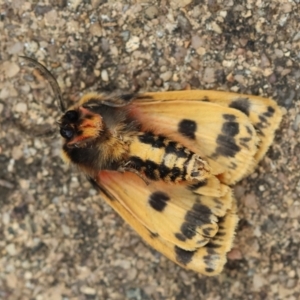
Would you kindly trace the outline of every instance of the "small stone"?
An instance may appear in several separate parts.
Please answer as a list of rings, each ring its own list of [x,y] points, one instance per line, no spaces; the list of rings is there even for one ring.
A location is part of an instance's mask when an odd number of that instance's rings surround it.
[[[69,20],[71,21],[67,22],[67,31],[70,32],[76,32],[78,31],[80,26],[79,27],[79,22],[78,22],[74,20]]]
[[[83,294],[90,295],[94,295],[96,294],[96,290],[93,288],[86,286],[82,286],[80,289],[80,290]]]
[[[261,288],[262,287],[266,284],[266,280],[262,275],[258,274],[254,274],[253,279],[253,287],[254,291],[259,291]]]
[[[102,28],[99,23],[95,23],[91,25],[89,29],[91,34],[94,36],[102,36],[103,32],[102,34]]]
[[[37,51],[39,47],[38,43],[34,41],[29,41],[31,42],[25,43],[25,47],[28,52],[33,53],[37,52]]]
[[[10,214],[8,213],[3,213],[2,217],[2,221],[4,225],[8,225],[10,221]]]
[[[286,14],[291,12],[292,11],[292,7],[291,3],[283,3],[281,7],[282,11]]]
[[[291,270],[288,272],[288,276],[291,278],[294,278],[296,274],[295,270]]]
[[[167,71],[165,72],[161,74],[160,73],[160,78],[165,82],[170,80],[172,77],[173,73],[171,71]]]
[[[173,10],[177,9],[181,7],[184,7],[188,5],[193,1],[191,0],[171,0],[169,4]]]
[[[252,194],[247,194],[244,198],[244,202],[245,206],[249,208],[256,209],[257,207],[257,203],[255,194],[251,193]]]
[[[127,275],[127,279],[130,281],[134,280],[136,278],[137,274],[137,270],[135,269],[129,269]]]
[[[227,256],[229,260],[240,260],[244,257],[243,256],[240,250],[235,248],[234,248],[229,252],[228,252]]]
[[[130,31],[126,30],[124,32],[123,30],[120,34],[124,42],[127,42],[129,40],[130,36]]]
[[[5,61],[0,68],[0,74],[2,70],[5,74],[7,78],[11,78],[15,76],[20,70],[20,69],[19,65],[13,62],[7,61]]]
[[[4,106],[1,102],[0,104],[0,114],[1,114],[4,108]]]
[[[15,54],[22,52],[24,45],[24,44],[20,42],[17,42],[11,45],[7,48],[7,52],[12,55]]]
[[[6,246],[6,250],[9,255],[13,256],[17,254],[15,246],[15,244],[9,244]]]
[[[21,179],[20,178],[19,183],[20,187],[24,190],[28,190],[30,185],[30,181],[29,180]]]
[[[119,259],[121,260],[116,260],[114,264],[116,266],[118,266],[122,268],[122,269],[129,270],[131,268],[131,264],[130,261],[124,260]]]
[[[126,51],[129,52],[129,53],[134,51],[138,49],[140,45],[140,39],[136,36],[132,36],[128,41],[126,44]]]
[[[215,69],[213,68],[208,67],[204,70],[203,81],[207,83],[211,83],[215,82]]]
[[[27,111],[27,104],[25,103],[19,102],[15,107],[15,111],[19,113],[26,113]]]
[[[148,19],[153,19],[157,17],[159,13],[159,11],[157,7],[153,5],[151,6],[149,6],[145,11],[145,17]]]
[[[199,49],[197,48],[204,46],[204,40],[200,37],[197,35],[193,35],[191,39],[191,47],[195,49]]]
[[[261,56],[261,67],[263,68],[270,67],[271,64],[269,58],[263,53]]]
[[[19,159],[23,156],[22,148],[18,146],[14,146],[12,150],[12,157],[14,160],[18,160]]]
[[[68,3],[68,5],[71,9],[76,10],[80,4],[81,2],[81,0],[69,0]]]
[[[30,280],[32,277],[32,273],[28,271],[26,273],[25,271],[24,277],[25,279]]]
[[[54,25],[56,24],[58,15],[56,9],[55,11],[54,9],[46,13],[44,17],[45,21],[46,24],[49,25]]]
[[[217,33],[220,34],[222,34],[222,28],[215,22],[213,22],[209,25],[211,25],[211,29]]]
[[[101,71],[101,78],[104,82],[108,82],[109,80],[109,78],[108,73],[106,69],[105,69]]]
[[[6,274],[5,277],[7,286],[12,289],[16,289],[16,288],[18,284],[18,279],[17,275],[13,273],[8,273],[10,274]]]

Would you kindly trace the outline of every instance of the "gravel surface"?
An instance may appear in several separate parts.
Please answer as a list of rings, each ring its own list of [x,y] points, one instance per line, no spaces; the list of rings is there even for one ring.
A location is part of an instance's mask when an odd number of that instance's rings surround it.
[[[115,1],[93,0],[88,1],[70,0],[40,1],[0,0],[0,270],[0,299],[34,299],[39,300],[54,299],[175,299],[212,299],[300,299],[300,171],[300,99],[299,95],[300,67],[300,0],[294,0],[225,0]],[[86,91],[134,90],[137,85],[144,91],[178,90],[188,88],[225,90],[273,97],[286,113],[272,147],[255,172],[235,187],[240,221],[233,249],[228,256],[229,260],[220,276],[209,278],[182,269],[149,247],[105,204],[86,180],[76,169],[64,165],[60,157],[61,142],[56,123],[60,115],[49,85],[39,73],[17,56],[24,55],[37,59],[48,67],[57,79],[66,100],[71,105]]]

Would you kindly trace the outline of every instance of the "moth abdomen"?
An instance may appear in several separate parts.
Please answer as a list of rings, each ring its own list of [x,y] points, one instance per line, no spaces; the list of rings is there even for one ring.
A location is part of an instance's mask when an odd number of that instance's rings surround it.
[[[161,135],[156,135],[151,132],[140,132],[138,135],[133,137],[129,145],[129,159],[131,167],[145,174],[150,180],[157,180],[161,179],[167,182],[178,182],[184,180],[190,181],[194,180],[201,181],[206,179],[210,174],[210,169],[207,162],[191,151],[179,143]]]

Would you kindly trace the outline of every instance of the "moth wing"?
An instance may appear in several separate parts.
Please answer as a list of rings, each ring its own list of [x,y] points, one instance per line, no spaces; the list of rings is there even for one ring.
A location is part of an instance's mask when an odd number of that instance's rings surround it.
[[[150,130],[158,134],[166,135],[171,138],[180,142],[191,150],[207,159],[212,169],[212,173],[220,176],[225,184],[232,184],[249,174],[266,152],[274,137],[274,133],[278,126],[281,119],[281,111],[273,100],[260,97],[213,91],[177,91],[175,92],[147,93],[138,96],[131,104],[131,113],[142,125],[142,130]]]
[[[102,192],[103,197],[122,217],[127,222],[140,234],[147,243],[176,263],[184,267],[206,275],[215,275],[221,272],[226,261],[226,254],[231,248],[237,221],[235,202],[232,197],[230,188],[222,184],[214,177],[205,183],[189,187],[185,185],[173,185],[162,182],[153,182],[147,185],[136,175],[128,172],[124,173],[109,171],[101,171],[96,181],[98,186]]]

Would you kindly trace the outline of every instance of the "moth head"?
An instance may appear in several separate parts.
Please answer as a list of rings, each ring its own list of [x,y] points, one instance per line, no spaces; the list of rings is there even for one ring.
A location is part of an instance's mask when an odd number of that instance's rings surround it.
[[[66,111],[59,122],[60,130],[61,135],[65,141],[66,145],[70,148],[75,147],[79,148],[84,147],[91,144],[101,136],[104,129],[104,124],[101,115],[93,112],[87,108],[83,106],[79,106],[79,107]]]

